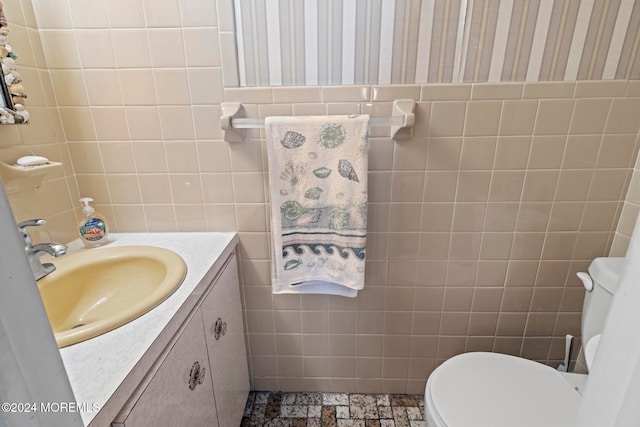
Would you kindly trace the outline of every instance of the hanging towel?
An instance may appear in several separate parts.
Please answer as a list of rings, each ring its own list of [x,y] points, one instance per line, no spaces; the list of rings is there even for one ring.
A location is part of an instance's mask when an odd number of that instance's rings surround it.
[[[327,294],[355,297],[364,284],[365,250],[367,221],[368,115],[344,116],[268,117],[265,122],[266,129],[272,212],[272,290],[274,294],[288,293]]]

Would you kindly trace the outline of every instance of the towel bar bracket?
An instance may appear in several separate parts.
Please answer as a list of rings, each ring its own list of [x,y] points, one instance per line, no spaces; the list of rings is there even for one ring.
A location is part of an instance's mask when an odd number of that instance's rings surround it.
[[[412,136],[415,123],[415,111],[416,101],[411,99],[401,99],[393,101],[392,116],[388,117],[372,117],[369,122],[369,126],[390,127],[390,137],[396,140],[405,139]],[[243,104],[235,102],[221,103],[222,114],[220,118],[221,128],[225,132],[224,139],[227,141],[240,141],[244,139],[244,129],[260,128],[264,127],[264,120],[258,119],[243,118],[245,112]]]

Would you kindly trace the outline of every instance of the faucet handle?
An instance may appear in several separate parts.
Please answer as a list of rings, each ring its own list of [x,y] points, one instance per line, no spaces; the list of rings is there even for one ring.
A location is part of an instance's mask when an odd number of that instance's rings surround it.
[[[29,234],[26,230],[26,227],[35,226],[40,226],[46,224],[46,219],[31,219],[18,223],[17,226],[19,232],[24,241],[25,244],[31,244],[31,238]]]

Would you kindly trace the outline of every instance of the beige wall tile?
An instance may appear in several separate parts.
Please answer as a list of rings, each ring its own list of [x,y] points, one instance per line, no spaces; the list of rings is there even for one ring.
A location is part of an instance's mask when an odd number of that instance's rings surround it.
[[[47,67],[54,69],[78,69],[81,67],[80,56],[76,43],[76,39],[73,32],[61,30],[48,30],[40,32],[42,44],[46,59]]]
[[[569,98],[573,96],[575,88],[575,82],[528,82],[524,84],[523,98]]]
[[[549,220],[548,229],[550,231],[575,231],[579,228],[585,206],[584,202],[555,202],[553,205]]]
[[[532,141],[530,155],[528,166],[529,169],[558,169],[562,163],[566,142],[566,137],[556,136],[533,136]]]
[[[541,135],[560,135],[567,134],[571,120],[574,104],[574,100],[540,100],[538,110],[535,128],[535,133]]]
[[[601,143],[601,136],[589,135],[582,135],[578,136],[568,136],[562,166],[563,168],[572,169],[591,168],[595,165]]]
[[[534,286],[536,280],[539,261],[537,260],[510,260],[505,281],[505,286],[510,287],[529,287]]]
[[[112,203],[119,204],[140,204],[142,200],[140,195],[140,191],[138,183],[137,176],[133,174],[111,174],[107,176],[107,185],[108,185]]]
[[[597,167],[602,168],[626,168],[630,167],[634,158],[636,157],[637,147],[636,141],[637,139],[636,135],[603,135],[600,153],[597,162]]]
[[[164,145],[166,154],[168,169],[170,173],[174,172],[183,173],[197,173],[199,168],[196,145],[194,141],[167,141]]]
[[[99,147],[104,167],[105,173],[135,173],[136,171],[131,143],[127,142],[110,142],[108,143],[100,143]]]
[[[605,97],[605,98],[610,97],[624,96],[627,88],[627,81],[620,80],[618,81],[580,81],[576,82],[575,97],[578,98]]]
[[[421,201],[423,192],[424,172],[394,172],[393,175],[392,191],[391,198],[392,202],[404,202]]]
[[[457,203],[454,210],[452,230],[457,232],[472,231],[481,231],[483,227],[486,206],[485,203]]]
[[[527,135],[531,134],[533,130],[537,112],[538,102],[534,100],[520,100],[516,101],[504,101],[502,109],[502,114],[500,122],[500,129],[499,134],[504,136]]]
[[[151,58],[147,34],[146,30],[140,29],[123,29],[121,30],[111,30],[111,38],[114,50],[118,54],[114,57],[118,68],[143,68],[151,67]],[[125,15],[131,16],[128,11]],[[135,10],[135,6],[131,7]]]
[[[640,128],[640,126],[634,113],[640,106],[640,98],[617,98],[612,101],[608,120],[605,128],[605,132],[614,134],[627,133],[637,133]]]
[[[427,170],[457,170],[459,167],[462,145],[462,140],[459,138],[430,138],[427,153]]]
[[[493,137],[467,137],[463,139],[462,154],[460,165],[460,169],[471,170],[490,170],[493,166],[497,138]]]
[[[232,180],[231,174],[227,173],[223,173],[207,174],[209,173],[200,175],[202,183],[203,195],[205,203],[233,203],[234,199]],[[267,230],[258,230],[262,232]],[[246,232],[250,230],[242,230]]]
[[[556,196],[556,200],[569,201],[576,201],[585,200],[590,186],[592,174],[592,170],[564,170],[560,172]]]
[[[546,231],[552,204],[549,202],[535,202],[531,203],[527,202],[523,202],[520,206],[517,223],[516,224],[516,231]]]
[[[457,172],[439,171],[428,171],[425,175],[423,200],[426,202],[438,202],[453,201],[455,198],[457,183]]]
[[[611,99],[580,99],[576,100],[573,118],[571,123],[570,134],[599,134],[603,131],[607,118],[609,107],[611,103]]]
[[[382,86],[372,86],[371,91],[372,101],[393,101],[397,99],[412,99],[416,100],[420,99],[420,93],[421,89],[419,85],[386,85]]]
[[[528,171],[525,178],[522,201],[548,201],[553,200],[556,183],[558,180],[559,171]]]
[[[513,239],[510,257],[510,259],[519,260],[535,260],[539,259],[544,241],[545,233],[515,233]]]
[[[486,211],[485,230],[488,231],[513,231],[515,226],[518,210],[518,203],[488,203]]]
[[[187,105],[191,104],[188,78],[186,69],[153,69],[153,80],[155,87],[155,97],[158,105]]]
[[[459,232],[451,234],[451,240],[449,254],[449,259],[477,259],[479,255],[482,238],[482,233]]]
[[[77,35],[76,40],[80,56],[80,60],[83,68],[114,68],[116,64],[113,45],[109,30],[75,30]]]
[[[485,99],[497,99],[501,100],[506,99],[518,99],[522,96],[523,87],[523,83],[501,83],[497,84],[491,83],[478,83],[473,85],[471,96],[471,99],[478,100]]]
[[[432,137],[442,137],[461,136],[463,133],[466,109],[467,103],[454,101],[450,102],[439,101],[431,103],[431,122],[429,128],[429,135]]]
[[[96,204],[110,204],[111,200],[109,194],[105,175],[97,174],[77,174],[76,176],[79,192],[82,197],[89,197],[93,198]]]
[[[147,34],[151,63],[153,67],[184,67],[186,63],[182,30],[163,28],[161,29],[148,29]]]
[[[489,196],[489,201],[494,202],[519,201],[521,197],[525,174],[523,171],[495,171],[492,175]]]
[[[461,202],[483,202],[487,200],[491,176],[491,173],[487,172],[460,172],[459,175],[456,201]]]
[[[170,175],[171,189],[174,203],[181,204],[203,203],[203,200],[200,175],[196,174],[179,174],[175,173]]]
[[[480,256],[481,260],[508,260],[510,252],[513,237],[511,233],[501,232],[484,232],[482,240],[482,246]],[[478,275],[481,276],[481,269],[484,276],[492,275],[490,271],[484,271],[495,267],[497,275],[500,269],[492,263],[486,264],[480,263]],[[503,271],[502,279],[504,280],[504,273]],[[477,280],[480,281],[480,276]],[[484,265],[482,269],[480,267]]]
[[[65,108],[61,107],[59,110],[62,123],[67,141],[95,141],[96,137],[95,126],[94,128],[91,112],[88,108]]]
[[[625,185],[625,180],[627,176],[627,170],[595,170],[593,176],[591,187],[589,191],[589,200],[598,201],[610,201],[619,200],[622,191]]]
[[[498,127],[500,123],[500,116],[502,109],[502,101],[470,101],[467,105],[467,113],[464,132],[465,136],[475,136],[496,135],[498,132]]]
[[[194,132],[193,119],[191,108],[184,106],[162,106],[158,108],[160,116],[160,124],[162,131],[163,138],[167,140],[192,140],[195,136]]]
[[[97,139],[101,141],[127,141],[131,139],[126,124],[127,122],[124,108],[120,107],[91,107],[91,113],[95,127]]]
[[[143,232],[147,230],[145,217],[144,216],[144,211],[141,205],[114,205],[113,209],[117,225],[117,232]]]
[[[529,156],[531,141],[531,137],[499,137],[497,145],[494,166],[495,169],[524,169],[527,165]]]
[[[90,104],[94,106],[109,106],[122,105],[123,103],[118,75],[111,70],[84,70],[84,76]]]
[[[424,139],[415,139],[411,140],[406,143],[398,142],[394,144],[392,140],[382,140],[386,145],[394,149],[393,162],[393,169],[398,170],[415,170],[424,171],[425,167],[427,154],[428,141],[425,137]]]
[[[98,143],[85,143],[69,143],[68,146],[72,161],[74,162],[76,173],[103,173],[104,169],[101,158],[101,155]]]
[[[88,99],[83,78],[83,74],[81,70],[52,70],[50,73],[52,86],[57,93],[56,98],[59,106],[84,106],[88,105]]]
[[[587,202],[585,205],[584,217],[583,217],[580,229],[587,231],[610,231],[615,218],[619,212],[620,202]]]
[[[365,102],[370,100],[371,93],[370,87],[366,86],[348,86],[346,87],[336,86],[334,87],[323,87],[322,92],[322,101],[326,103],[329,102]]]
[[[174,210],[175,210],[177,226],[178,231],[185,232],[189,232],[206,231],[206,219],[204,210],[202,205],[175,205]]]
[[[218,31],[214,28],[187,28],[182,30],[185,46],[186,62],[188,67],[216,67],[220,66],[220,56],[218,40]]]
[[[468,84],[429,84],[421,86],[421,100],[441,100],[445,101],[450,100],[469,100],[471,93],[472,85]]]
[[[113,28],[127,28],[144,27],[144,17],[142,7],[142,0],[134,0],[130,1],[126,0],[115,0],[106,2],[106,7],[110,26]],[[128,13],[122,13],[125,9]]]
[[[168,174],[142,174],[138,176],[142,201],[146,204],[171,204],[172,202],[171,188]]]
[[[477,286],[483,286],[494,287],[496,286],[503,287],[505,283],[508,261],[501,260],[499,261],[490,261],[480,260],[478,264],[476,283]]]
[[[206,67],[194,68],[188,69],[189,85],[190,89],[191,101],[194,104],[219,104],[223,101],[222,74],[220,68]]]

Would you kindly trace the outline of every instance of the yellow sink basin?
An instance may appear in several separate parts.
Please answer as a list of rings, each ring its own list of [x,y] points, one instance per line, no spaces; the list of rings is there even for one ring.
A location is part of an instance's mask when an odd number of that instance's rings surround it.
[[[146,246],[126,246],[83,251],[55,259],[56,270],[38,282],[39,289],[59,348],[87,340],[117,328],[137,318],[157,306],[172,294],[184,280],[187,269],[183,259],[175,253],[166,249]]]

